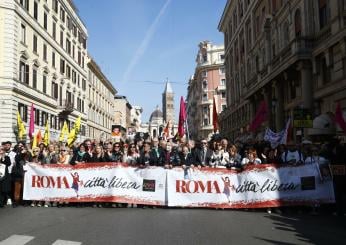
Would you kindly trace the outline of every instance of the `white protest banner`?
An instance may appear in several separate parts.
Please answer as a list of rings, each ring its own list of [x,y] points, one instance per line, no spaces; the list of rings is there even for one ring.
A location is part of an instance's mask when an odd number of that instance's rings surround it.
[[[334,203],[334,194],[331,176],[325,176],[322,181],[319,171],[316,165],[293,166],[263,165],[252,165],[240,172],[224,169],[191,169],[185,170],[178,168],[171,170],[167,172],[168,202],[168,206],[202,207],[225,208],[254,208],[275,207],[289,205],[307,205],[321,203]]]
[[[105,163],[92,163],[73,166],[52,164],[43,165],[30,163],[26,165],[26,170],[24,181],[24,189],[23,198],[26,200],[58,201],[71,202],[113,202],[154,205],[165,205],[165,199],[166,187],[165,189],[166,174],[164,168],[145,168],[145,169],[129,167],[125,164]]]

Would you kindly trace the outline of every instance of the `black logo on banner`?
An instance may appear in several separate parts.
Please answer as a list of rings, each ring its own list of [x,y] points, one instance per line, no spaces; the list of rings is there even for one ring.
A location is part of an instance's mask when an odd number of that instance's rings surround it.
[[[316,189],[315,182],[315,176],[309,176],[307,177],[301,177],[301,190],[314,190]]]
[[[155,192],[155,180],[151,180],[143,179],[143,191],[151,192]]]

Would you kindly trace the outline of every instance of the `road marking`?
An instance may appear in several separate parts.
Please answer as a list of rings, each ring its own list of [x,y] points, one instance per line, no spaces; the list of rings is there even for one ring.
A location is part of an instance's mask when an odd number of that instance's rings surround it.
[[[62,240],[57,240],[51,245],[78,245],[82,244],[81,242],[77,242]]]
[[[35,238],[31,236],[17,235],[13,235],[8,238],[7,239],[0,242],[0,245],[23,245],[27,243],[33,239]]]

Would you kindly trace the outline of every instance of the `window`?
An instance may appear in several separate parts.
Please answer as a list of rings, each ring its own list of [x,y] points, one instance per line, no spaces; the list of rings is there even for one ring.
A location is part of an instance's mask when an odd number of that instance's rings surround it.
[[[56,101],[58,98],[58,85],[55,80],[52,81],[51,95]]]
[[[48,119],[48,113],[43,111],[42,111],[41,115],[41,119],[40,126],[45,126],[46,122]]]
[[[62,44],[64,44],[63,39],[64,41],[64,34],[62,30],[60,32],[60,43],[61,47],[65,46]]]
[[[226,108],[227,106],[223,104],[222,107],[222,111],[226,110]]]
[[[58,0],[52,0],[52,8],[56,14],[57,12],[58,14]]]
[[[225,59],[225,55],[223,53],[222,55],[221,53],[220,58],[221,61]]]
[[[43,44],[43,60],[47,62],[47,45],[45,44]]]
[[[37,21],[38,19],[38,4],[35,0],[34,5],[34,17]]]
[[[63,8],[61,6],[60,11],[60,18],[63,23],[65,23],[65,12]]]
[[[63,74],[65,74],[65,60],[61,59],[60,60],[60,72]]]
[[[24,44],[26,44],[26,27],[23,23],[21,26],[21,42]]]
[[[75,47],[76,46],[72,45],[72,57],[74,60],[75,56]]]
[[[22,7],[28,11],[29,11],[29,0],[20,0],[20,5],[21,3]]]
[[[205,94],[204,92],[202,100],[205,101],[209,100],[208,99],[208,96],[206,92]]]
[[[83,77],[82,80],[82,88],[84,92],[86,89],[86,81]]]
[[[298,8],[295,13],[295,35],[296,37],[300,37],[301,35],[302,30],[301,17],[300,11]]]
[[[222,67],[220,68],[219,69],[219,73],[221,74],[225,74],[225,69],[226,68]]]
[[[207,80],[204,80],[202,84],[203,89],[207,89],[208,88],[208,84]]]
[[[81,52],[79,49],[78,54],[78,64],[81,65]]]
[[[74,37],[77,37],[77,29],[76,25],[73,24],[72,30],[73,28],[73,33]]]
[[[76,73],[73,69],[72,71],[72,81],[75,85],[76,81]]]
[[[37,89],[37,67],[35,66],[34,65],[33,70],[32,83],[32,87],[35,89]]]
[[[33,52],[36,53],[37,53],[37,37],[34,33],[33,38]]]
[[[221,79],[220,84],[221,86],[225,86],[226,84],[226,80],[225,79]]]
[[[67,37],[66,40],[66,52],[71,55],[71,43]]]
[[[320,29],[322,29],[326,26],[328,22],[327,9],[327,0],[319,0],[319,15]]]
[[[208,126],[209,124],[209,118],[204,118],[203,120],[203,124],[204,126]]]
[[[46,12],[44,12],[44,29],[47,30],[48,28],[48,17]]]
[[[55,53],[56,52],[52,51],[52,65],[55,69],[56,62],[55,64]]]
[[[35,108],[34,109],[34,123],[37,125],[39,125],[40,119],[40,110]]]
[[[66,65],[66,75],[70,80],[71,76],[71,69],[69,65]]]
[[[47,92],[47,74],[46,71],[43,75],[43,84],[42,91],[45,95]]]
[[[20,61],[19,74],[19,81],[23,83],[29,84],[29,65],[27,65],[24,61]]]
[[[20,115],[23,122],[27,122],[28,118],[28,109],[26,105],[19,103],[18,104],[18,110]]]
[[[56,23],[54,20],[52,23],[52,35],[54,40],[56,40]]]
[[[206,76],[207,78],[207,71],[202,71],[201,74],[201,76],[205,78]]]
[[[222,91],[221,94],[221,96],[223,99],[226,98],[226,94],[225,91]]]

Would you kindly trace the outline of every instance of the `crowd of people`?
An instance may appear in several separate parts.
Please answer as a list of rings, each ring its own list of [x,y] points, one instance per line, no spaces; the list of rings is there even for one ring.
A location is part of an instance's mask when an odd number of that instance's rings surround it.
[[[332,140],[325,144],[316,145],[308,141],[298,144],[291,142],[273,149],[268,142],[250,141],[246,143],[236,142],[232,143],[226,138],[211,140],[203,139],[199,141],[189,140],[181,140],[177,142],[171,139],[167,140],[163,138],[154,138],[150,140],[139,139],[135,141],[114,142],[110,140],[103,142],[97,142],[89,139],[79,144],[69,147],[62,143],[54,143],[47,146],[41,143],[38,147],[31,148],[24,142],[19,142],[12,148],[12,142],[3,142],[0,148],[0,163],[5,169],[2,178],[0,174],[0,208],[9,203],[15,207],[22,203],[23,180],[25,165],[30,162],[42,164],[67,164],[74,165],[95,162],[104,162],[125,163],[131,166],[144,168],[148,166],[160,166],[168,169],[176,167],[189,168],[202,168],[206,167],[234,169],[240,171],[250,164],[346,164],[346,147],[337,140]],[[334,180],[337,205],[337,212],[343,215],[343,195],[345,191],[345,176],[336,176]],[[32,206],[38,205],[49,206],[49,203],[43,203],[31,202]]]

